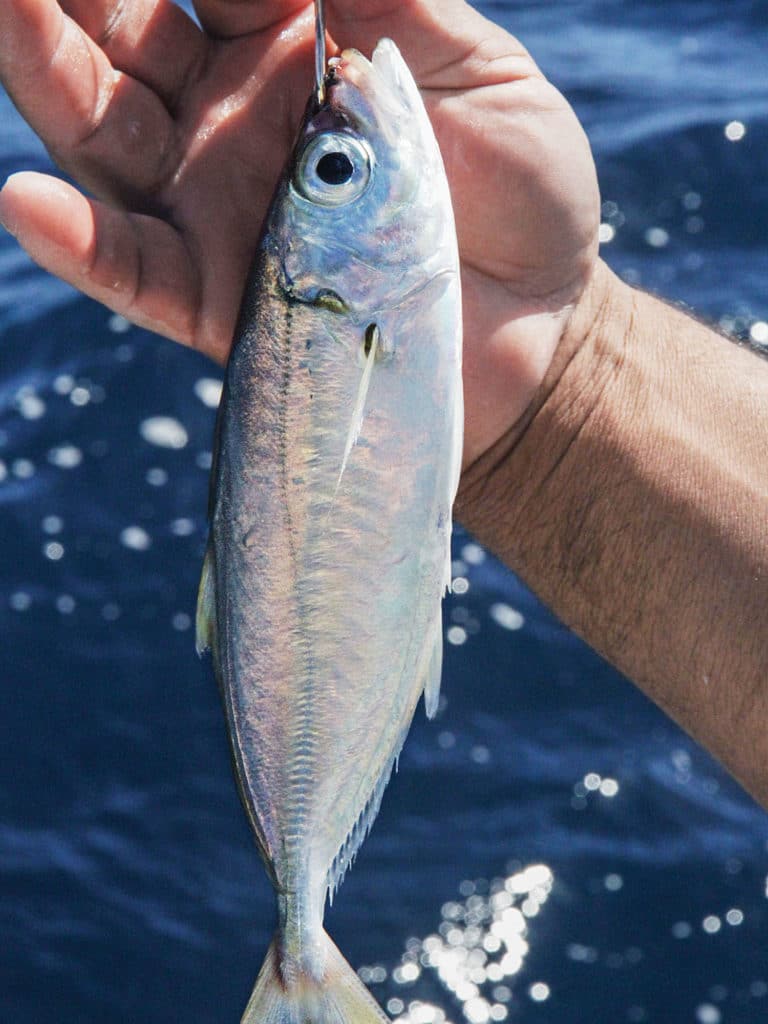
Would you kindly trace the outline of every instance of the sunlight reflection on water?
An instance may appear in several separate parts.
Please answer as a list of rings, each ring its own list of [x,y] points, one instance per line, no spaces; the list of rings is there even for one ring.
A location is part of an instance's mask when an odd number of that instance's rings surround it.
[[[463,882],[460,887],[460,898],[443,903],[437,931],[421,938],[409,938],[399,963],[390,974],[394,984],[406,990],[424,976],[430,976],[445,994],[445,1004],[454,1004],[458,1010],[455,1020],[476,1024],[506,1020],[509,1006],[521,997],[515,991],[515,979],[522,969],[529,951],[530,920],[537,916],[549,897],[555,880],[551,869],[546,864],[533,864],[488,882],[483,879]],[[399,1024],[455,1024],[440,1005],[418,998],[408,998],[407,990],[386,1000],[387,1010]],[[366,984],[382,984],[387,978],[386,970],[380,966],[363,966],[358,973]],[[545,981],[537,980],[528,985],[525,993],[533,1002],[545,1002],[550,996],[550,987]]]

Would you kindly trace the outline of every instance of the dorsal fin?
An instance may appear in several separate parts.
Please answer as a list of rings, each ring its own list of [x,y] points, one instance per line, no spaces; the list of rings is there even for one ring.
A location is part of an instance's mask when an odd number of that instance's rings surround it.
[[[212,545],[209,540],[204,559],[198,593],[196,620],[196,648],[198,655],[202,655],[206,650],[211,649],[215,657],[216,639],[216,622],[214,570],[214,559]]]

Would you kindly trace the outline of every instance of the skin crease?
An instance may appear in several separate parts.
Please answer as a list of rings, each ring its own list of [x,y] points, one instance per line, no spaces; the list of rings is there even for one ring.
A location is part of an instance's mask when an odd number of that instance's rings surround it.
[[[314,26],[312,5],[273,0],[258,3],[205,0],[195,6],[210,34],[204,34],[169,0],[65,0],[60,7],[51,0],[8,0],[0,8],[0,76],[21,112],[38,132],[61,167],[97,198],[91,201],[69,186],[32,173],[10,179],[0,197],[0,218],[37,262],[136,323],[203,351],[222,364],[226,359],[245,275],[267,207],[313,83]],[[394,37],[420,86],[444,156],[455,205],[463,271],[465,318],[466,461],[472,460],[518,418],[530,401],[553,354],[572,306],[580,299],[596,265],[599,202],[595,172],[586,138],[568,104],[544,78],[519,42],[459,0],[370,0],[362,15],[358,3],[342,0],[328,5],[329,55],[350,44],[368,54],[381,36]]]
[[[329,55],[350,44],[368,54],[382,35],[396,40],[421,89],[444,156],[456,215],[464,294],[465,466],[457,517],[516,571],[562,619],[626,674],[728,767],[757,798],[768,804],[768,466],[768,363],[720,338],[707,328],[620,283],[598,258],[599,195],[589,145],[573,113],[517,40],[459,0],[328,0]],[[312,7],[292,0],[197,0],[203,31],[167,0],[4,0],[0,6],[0,80],[62,168],[95,198],[42,174],[13,175],[0,194],[0,219],[37,262],[133,321],[225,362],[248,265],[266,209],[315,77]]]

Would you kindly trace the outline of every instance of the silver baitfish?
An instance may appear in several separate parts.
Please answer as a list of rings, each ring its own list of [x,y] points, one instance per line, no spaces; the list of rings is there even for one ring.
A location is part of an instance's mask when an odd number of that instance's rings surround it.
[[[441,156],[419,92],[395,44],[383,39],[369,61],[351,49],[331,61],[324,86],[310,101],[294,151],[274,197],[247,285],[220,406],[212,481],[211,528],[198,605],[198,649],[210,648],[223,697],[240,793],[277,896],[279,924],[242,1021],[252,1024],[378,1024],[388,1020],[323,929],[324,903],[340,882],[376,814],[422,691],[429,716],[437,707],[442,655],[441,599],[450,581],[451,509],[459,477],[462,440],[460,279],[454,220]]]

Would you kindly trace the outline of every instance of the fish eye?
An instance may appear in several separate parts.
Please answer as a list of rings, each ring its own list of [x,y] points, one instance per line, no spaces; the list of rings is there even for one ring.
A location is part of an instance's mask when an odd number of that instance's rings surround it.
[[[345,205],[360,197],[368,187],[373,166],[373,153],[364,141],[349,134],[337,132],[326,132],[311,138],[300,155],[293,181],[294,187],[306,199],[318,205],[332,207]]]
[[[324,154],[317,163],[316,171],[321,180],[330,185],[346,184],[352,178],[354,171],[354,166],[348,156],[343,151]]]

